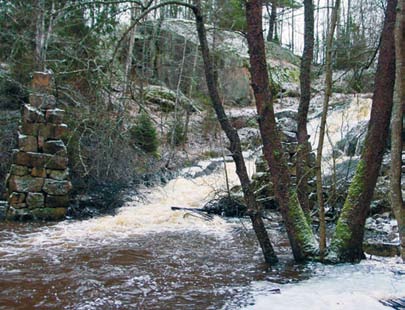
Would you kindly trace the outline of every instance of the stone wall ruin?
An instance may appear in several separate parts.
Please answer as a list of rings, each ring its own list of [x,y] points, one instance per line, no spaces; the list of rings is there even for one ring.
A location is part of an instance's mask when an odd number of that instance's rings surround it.
[[[64,110],[56,108],[56,98],[51,94],[52,86],[52,75],[47,72],[34,72],[32,83],[32,91],[29,98],[29,104],[25,104],[22,109],[22,116],[18,134],[18,149],[13,151],[12,165],[6,181],[8,192],[8,207],[5,218],[12,220],[58,220],[64,218],[69,204],[69,196],[72,186],[69,180],[67,149],[63,140],[67,134],[67,125],[63,123]]]

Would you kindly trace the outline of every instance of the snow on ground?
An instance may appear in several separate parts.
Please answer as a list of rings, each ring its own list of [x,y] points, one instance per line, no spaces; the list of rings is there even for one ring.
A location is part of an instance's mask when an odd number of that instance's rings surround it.
[[[251,287],[254,298],[254,304],[247,306],[244,310],[263,310],[267,309],[278,310],[309,310],[340,309],[349,310],[354,309],[380,310],[389,309],[378,301],[382,299],[405,297],[405,264],[399,263],[398,258],[366,260],[358,264],[327,265],[315,264],[315,275],[309,279],[300,282],[280,285],[264,281],[254,282]],[[270,290],[276,287],[280,288],[280,294],[273,294]]]

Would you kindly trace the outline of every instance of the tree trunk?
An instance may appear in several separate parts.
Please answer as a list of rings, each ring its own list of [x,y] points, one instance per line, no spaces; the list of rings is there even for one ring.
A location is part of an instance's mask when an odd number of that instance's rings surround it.
[[[215,111],[219,122],[230,142],[230,150],[236,166],[236,172],[241,183],[245,199],[253,226],[255,232],[259,242],[266,262],[270,264],[274,264],[278,261],[270,241],[261,216],[261,211],[257,203],[251,187],[251,183],[247,171],[242,153],[240,139],[236,130],[230,123],[226,115],[221,102],[218,90],[217,76],[212,64],[206,34],[203,16],[200,7],[199,1],[197,1],[197,6],[193,9],[196,19],[196,25],[204,64],[204,68],[208,90]]]
[[[401,241],[401,255],[404,262],[405,262],[405,206],[402,195],[401,181],[402,171],[402,151],[403,143],[402,139],[403,123],[403,117],[405,101],[405,0],[399,0],[397,14],[395,34],[396,66],[396,74],[395,93],[392,117],[391,148],[391,172],[390,176],[391,182],[391,205],[398,223],[400,239]]]
[[[302,261],[317,251],[317,245],[311,229],[299,204],[296,192],[290,188],[290,183],[286,161],[276,125],[272,98],[267,68],[262,23],[262,8],[263,4],[261,0],[250,0],[245,3],[246,7],[247,25],[247,36],[250,58],[250,68],[252,81],[252,85],[255,97],[258,115],[260,132],[263,143],[263,150],[265,158],[269,166],[274,185],[274,189],[286,227],[293,254],[296,261]]]
[[[310,222],[310,206],[308,196],[309,188],[308,190],[309,163],[309,157],[310,147],[308,139],[307,122],[307,118],[311,96],[311,65],[313,60],[314,38],[314,11],[313,0],[304,0],[304,17],[305,21],[304,40],[304,48],[301,62],[300,77],[300,85],[301,93],[300,102],[298,110],[297,129],[298,127],[297,138],[298,142],[297,153],[297,188],[298,198],[300,203],[307,218]]]
[[[291,45],[290,43],[291,48],[291,52],[294,53],[295,45],[295,21],[294,10],[292,7],[291,12]]]
[[[370,120],[364,149],[354,177],[349,188],[347,197],[332,240],[331,249],[328,258],[335,261],[358,261],[364,257],[362,246],[364,231],[365,221],[368,214],[370,205],[386,145],[393,102],[393,94],[395,78],[395,52],[394,33],[396,8],[397,0],[388,0],[388,2],[382,35],[381,44],[375,81],[375,86]]]
[[[273,41],[276,37],[275,30],[275,25],[277,17],[277,7],[275,1],[277,0],[274,0],[271,4],[271,11],[269,15],[269,28],[267,36],[267,41],[269,42]],[[268,3],[266,6],[268,11]]]
[[[36,23],[35,46],[35,69],[39,71],[45,71],[45,41],[46,37],[45,30],[45,5],[44,0],[37,0],[37,18]]]
[[[124,85],[123,96],[126,97],[131,81],[131,75],[133,56],[133,51],[135,40],[136,31],[136,27],[133,27],[130,32],[130,37],[128,47],[128,51],[126,57],[125,65],[124,78]],[[131,22],[133,22],[134,21],[136,16],[135,7],[131,7]],[[126,106],[125,99],[123,105]]]
[[[319,133],[319,137],[317,149],[316,166],[316,177],[317,197],[319,209],[320,233],[320,256],[322,261],[324,256],[326,247],[326,230],[325,215],[323,193],[322,168],[322,156],[325,133],[328,109],[329,107],[329,101],[332,94],[332,55],[333,39],[338,17],[340,4],[340,0],[336,0],[332,13],[331,21],[327,38],[325,69],[325,86],[323,108]]]

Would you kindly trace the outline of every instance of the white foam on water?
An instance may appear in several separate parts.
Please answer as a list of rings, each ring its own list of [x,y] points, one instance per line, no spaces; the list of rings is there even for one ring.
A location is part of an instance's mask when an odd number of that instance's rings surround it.
[[[33,248],[60,247],[68,248],[106,244],[113,242],[117,242],[121,239],[129,238],[134,235],[172,231],[195,231],[222,236],[229,235],[232,225],[216,215],[209,221],[195,212],[179,211],[172,211],[171,206],[190,208],[200,208],[219,191],[224,191],[226,187],[225,182],[224,169],[219,169],[218,171],[207,176],[198,177],[194,179],[188,179],[181,177],[172,180],[162,187],[157,187],[150,190],[143,203],[131,202],[119,209],[116,215],[99,217],[81,221],[65,221],[52,226],[43,227],[38,231],[21,236],[17,235],[0,245],[0,252],[11,253],[26,251]],[[234,163],[227,163],[227,168],[230,186],[239,184],[235,171]],[[248,162],[251,171],[253,171],[253,162]]]

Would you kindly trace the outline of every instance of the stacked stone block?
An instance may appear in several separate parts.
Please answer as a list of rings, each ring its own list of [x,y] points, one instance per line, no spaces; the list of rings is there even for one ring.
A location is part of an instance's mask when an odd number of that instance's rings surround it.
[[[69,204],[69,196],[72,186],[69,180],[67,150],[63,140],[67,133],[67,127],[63,122],[64,110],[57,109],[55,97],[51,93],[51,85],[52,77],[50,73],[44,72],[35,72],[33,77],[32,90],[29,100],[29,104],[24,105],[22,112],[22,120],[18,134],[18,149],[14,150],[11,169],[7,181],[9,207],[7,213],[7,218],[17,220],[35,219],[44,220],[56,220],[64,218]]]

